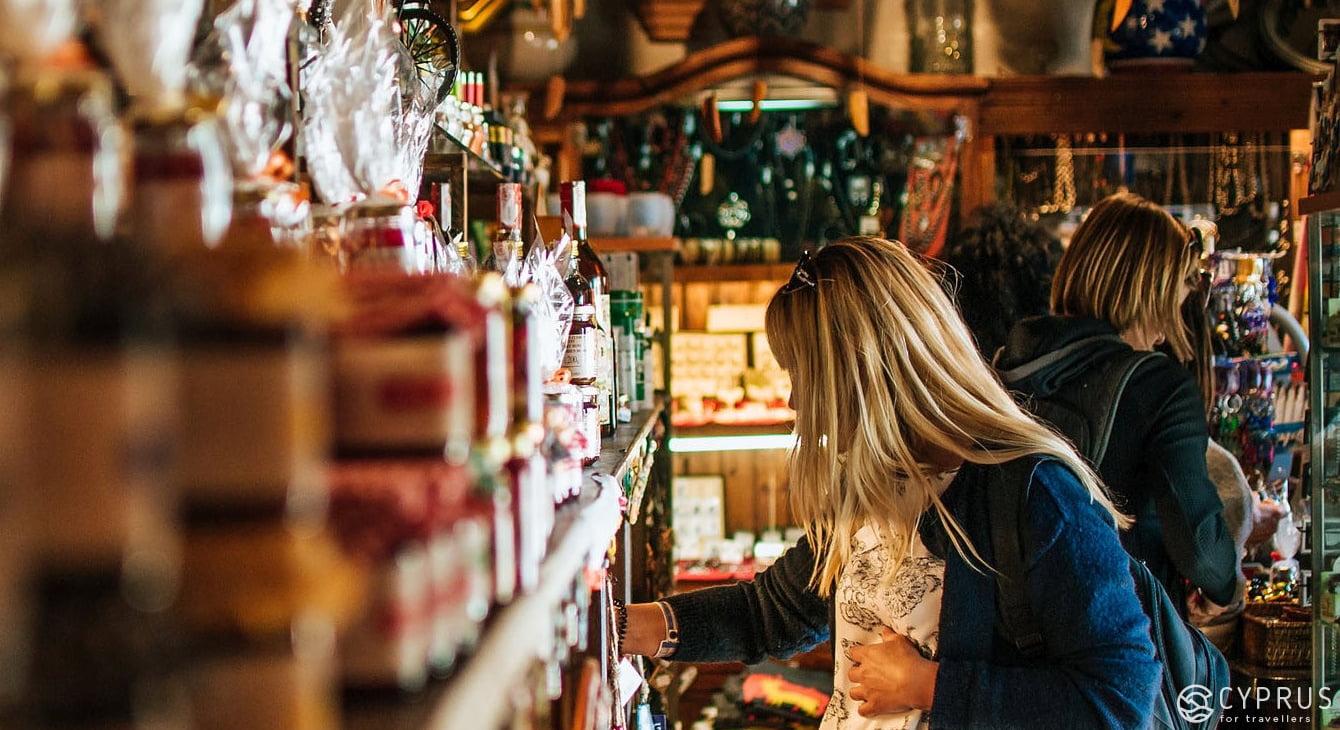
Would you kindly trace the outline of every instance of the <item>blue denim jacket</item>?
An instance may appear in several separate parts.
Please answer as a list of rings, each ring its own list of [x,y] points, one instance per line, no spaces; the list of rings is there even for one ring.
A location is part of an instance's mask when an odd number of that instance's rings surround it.
[[[1046,654],[1031,664],[996,632],[995,576],[965,561],[951,546],[944,528],[934,511],[923,516],[920,535],[929,549],[946,560],[939,643],[939,670],[930,718],[932,728],[1134,728],[1146,726],[1161,674],[1124,552],[1109,517],[1088,495],[1072,472],[1059,462],[1043,460],[1031,471],[1027,572],[1032,609],[1043,630]],[[753,581],[668,597],[679,624],[681,644],[672,658],[678,661],[760,661],[767,656],[784,657],[812,647],[831,636],[831,603],[807,587],[816,556],[804,540]],[[1001,472],[992,466],[965,464],[941,498],[985,560],[993,560],[986,492]]]

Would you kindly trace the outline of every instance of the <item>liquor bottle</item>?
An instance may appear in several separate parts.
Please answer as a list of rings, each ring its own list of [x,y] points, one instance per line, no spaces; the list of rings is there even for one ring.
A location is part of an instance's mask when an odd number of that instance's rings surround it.
[[[521,228],[522,214],[522,186],[517,183],[500,183],[497,192],[497,212],[498,230],[492,241],[492,246],[484,265],[485,269],[503,273],[511,283],[518,283],[524,248]]]
[[[587,223],[584,181],[565,181],[560,185],[560,199],[564,226],[571,238],[573,255],[569,259],[570,263],[575,262],[579,273],[589,283],[594,311],[594,319],[597,373],[594,384],[600,392],[598,415],[601,432],[605,437],[613,435],[616,423],[616,411],[617,391],[614,348],[611,335],[609,278],[605,267],[589,242],[587,235]]]
[[[452,184],[448,183],[432,183],[437,193],[439,227],[447,245],[453,248],[458,260],[459,269],[455,272],[466,277],[472,277],[479,271],[479,265],[469,240],[463,231],[456,227],[454,218]]]

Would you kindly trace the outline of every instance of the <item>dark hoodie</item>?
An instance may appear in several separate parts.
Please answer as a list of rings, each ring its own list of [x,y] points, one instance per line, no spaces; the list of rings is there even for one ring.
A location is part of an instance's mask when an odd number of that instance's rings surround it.
[[[1097,468],[1119,509],[1135,518],[1135,525],[1120,536],[1127,552],[1144,562],[1166,587],[1175,604],[1185,611],[1186,581],[1201,589],[1209,599],[1223,606],[1233,602],[1238,585],[1236,547],[1222,517],[1223,507],[1206,467],[1207,429],[1202,395],[1190,371],[1168,357],[1148,359],[1135,370],[1118,404],[1107,452]],[[1117,340],[1103,339],[1065,353],[1060,350],[1088,337],[1117,334],[1108,323],[1095,319],[1048,316],[1025,319],[1015,326],[993,361],[1007,387],[1024,396],[1044,398],[1054,394],[1063,384],[1092,367],[1131,347]],[[1031,363],[1038,368],[1024,376],[1012,379],[1009,372]]]

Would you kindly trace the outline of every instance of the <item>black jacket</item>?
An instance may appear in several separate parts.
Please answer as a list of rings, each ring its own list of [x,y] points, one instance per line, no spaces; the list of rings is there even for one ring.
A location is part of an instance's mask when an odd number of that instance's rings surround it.
[[[1185,611],[1186,580],[1217,604],[1226,605],[1234,601],[1238,583],[1236,547],[1222,517],[1223,507],[1206,467],[1207,430],[1202,396],[1190,371],[1168,357],[1156,357],[1145,362],[1134,372],[1119,402],[1106,455],[1097,469],[1121,511],[1135,518],[1135,525],[1121,537],[1128,552],[1145,563],[1163,584],[1177,606]],[[1093,336],[1117,334],[1109,324],[1094,319],[1049,316],[1024,319],[1013,329],[993,363],[1001,374],[1054,353],[1067,345]],[[1070,379],[1130,346],[1109,339],[1075,350],[1037,370],[1028,377],[1007,384],[1023,396],[1046,398]]]

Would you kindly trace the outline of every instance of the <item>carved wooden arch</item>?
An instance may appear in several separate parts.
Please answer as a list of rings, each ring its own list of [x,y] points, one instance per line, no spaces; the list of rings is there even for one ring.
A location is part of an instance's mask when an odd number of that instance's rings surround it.
[[[561,95],[562,99],[546,98],[543,107],[554,113],[550,121],[576,120],[589,115],[621,116],[640,113],[731,82],[760,75],[779,74],[801,79],[842,92],[859,84],[865,89],[871,102],[901,109],[961,113],[975,121],[979,99],[987,93],[991,83],[985,78],[967,75],[896,73],[859,57],[804,41],[778,38],[747,37],[730,40],[694,53],[674,65],[645,76],[623,79],[610,83],[579,81],[549,84],[540,94]]]

